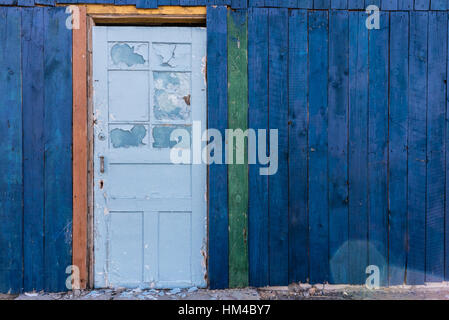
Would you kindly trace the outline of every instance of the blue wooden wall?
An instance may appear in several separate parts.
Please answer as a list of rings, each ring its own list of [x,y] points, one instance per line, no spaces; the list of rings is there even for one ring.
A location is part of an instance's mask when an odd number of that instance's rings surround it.
[[[0,103],[0,166],[2,174],[0,180],[0,292],[9,293],[36,290],[65,291],[66,267],[71,265],[72,231],[72,177],[71,148],[72,104],[71,31],[65,27],[66,14],[64,8],[50,8],[38,7],[32,8],[0,7]]]
[[[274,176],[260,176],[257,165],[249,168],[248,256],[249,266],[249,284],[254,286],[281,285],[299,281],[362,284],[366,280],[365,268],[369,265],[379,266],[382,285],[449,280],[449,226],[446,222],[449,188],[447,135],[448,98],[447,94],[448,46],[448,0],[292,0],[207,1],[187,0],[90,0],[82,3],[132,4],[145,9],[162,5],[218,5],[208,7],[208,126],[223,130],[227,127],[227,5],[246,10],[248,26],[248,124],[250,128],[279,128],[279,172]],[[72,99],[71,66],[71,32],[65,28],[66,13],[51,0],[0,0],[0,130],[3,138],[0,145],[0,292],[14,292],[44,289],[50,291],[65,290],[66,268],[71,262],[72,181],[71,170],[71,125]],[[209,278],[212,289],[229,287],[227,166],[214,165],[209,168]],[[371,3],[381,6],[380,30],[366,30],[364,7]]]

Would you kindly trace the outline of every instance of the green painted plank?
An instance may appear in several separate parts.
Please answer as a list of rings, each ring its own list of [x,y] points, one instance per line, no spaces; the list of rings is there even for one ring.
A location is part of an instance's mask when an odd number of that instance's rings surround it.
[[[229,196],[228,200],[229,212],[229,287],[248,287],[249,280],[247,235],[248,225],[248,169],[247,160],[239,161],[237,155],[242,154],[247,158],[246,149],[243,144],[238,142],[238,138],[229,137],[227,142],[232,144],[232,153],[234,156],[228,168],[228,188]],[[248,124],[248,80],[247,67],[248,63],[247,48],[247,17],[246,10],[229,10],[228,15],[228,125],[229,129],[246,131]],[[230,139],[234,140],[233,144]]]
[[[0,169],[2,173],[0,177],[0,293],[16,293],[21,291],[23,282],[22,219],[23,188],[22,167],[22,120],[21,91],[21,17],[19,8],[12,8],[0,7],[0,14],[0,136]]]

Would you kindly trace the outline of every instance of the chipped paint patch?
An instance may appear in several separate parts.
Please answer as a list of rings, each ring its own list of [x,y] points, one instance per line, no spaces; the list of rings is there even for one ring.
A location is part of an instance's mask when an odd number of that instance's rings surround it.
[[[114,148],[121,148],[138,147],[146,144],[143,141],[147,134],[147,130],[144,125],[134,125],[130,130],[126,130],[121,128],[116,128],[112,130],[110,134],[111,136],[111,142]]]
[[[131,67],[135,65],[144,65],[146,60],[144,58],[143,54],[140,54],[139,51],[141,46],[146,46],[146,44],[136,45],[132,45],[125,43],[117,43],[112,46],[110,53],[113,64],[117,66],[124,64],[128,67]]]
[[[186,102],[191,102],[186,100],[185,97],[190,95],[190,73],[186,72],[153,72],[154,80],[154,115],[157,120],[186,120],[190,118],[191,108]]]
[[[188,141],[182,141],[182,136],[178,136],[178,141],[170,141],[170,137],[173,131],[177,129],[186,129],[191,137],[191,128],[187,126],[171,126],[157,125],[159,126],[154,126],[152,131],[153,135],[153,148],[172,148],[176,145],[181,148],[189,149],[191,144],[190,141],[192,139],[188,139]]]

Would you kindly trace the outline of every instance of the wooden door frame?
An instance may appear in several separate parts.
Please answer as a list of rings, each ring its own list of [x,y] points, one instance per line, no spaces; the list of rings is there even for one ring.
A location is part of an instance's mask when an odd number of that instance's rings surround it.
[[[92,61],[92,28],[96,25],[167,25],[171,24],[188,25],[206,25],[206,6],[196,7],[162,6],[157,9],[138,9],[134,6],[96,5],[79,5],[79,29],[73,29],[72,45],[73,57],[73,145],[73,225],[72,262],[79,270],[80,289],[92,288],[94,284],[94,274],[93,270],[94,262],[94,193],[94,181],[93,162],[94,146],[93,127],[94,123],[93,110]]]

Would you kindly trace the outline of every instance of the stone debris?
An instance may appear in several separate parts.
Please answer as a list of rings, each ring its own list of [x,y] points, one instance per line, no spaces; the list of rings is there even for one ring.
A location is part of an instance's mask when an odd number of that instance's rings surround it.
[[[0,300],[8,299],[27,300],[168,300],[174,300],[178,299],[185,300],[361,300],[376,299],[391,299],[395,300],[408,299],[432,299],[449,300],[449,286],[412,286],[396,287],[371,290],[363,286],[337,286],[326,284],[313,285],[297,283],[284,287],[266,287],[258,289],[251,288],[219,290],[200,289],[196,287],[186,288],[174,288],[170,290],[153,289],[127,289],[123,288],[111,289],[79,290],[63,293],[28,292],[20,295],[0,295]]]

